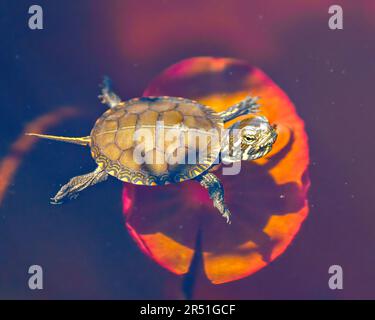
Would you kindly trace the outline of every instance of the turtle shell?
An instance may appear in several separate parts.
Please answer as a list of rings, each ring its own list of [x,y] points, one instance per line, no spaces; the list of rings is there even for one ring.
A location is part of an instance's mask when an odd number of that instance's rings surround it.
[[[189,99],[170,97],[144,97],[130,100],[106,111],[97,121],[91,133],[91,153],[97,164],[111,175],[123,181],[143,185],[163,185],[192,179],[211,167],[218,157],[221,148],[220,136],[223,125],[222,121],[216,113],[207,107]]]

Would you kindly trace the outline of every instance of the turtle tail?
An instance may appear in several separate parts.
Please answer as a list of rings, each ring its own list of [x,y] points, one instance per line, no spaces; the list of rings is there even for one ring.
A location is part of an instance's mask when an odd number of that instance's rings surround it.
[[[82,137],[68,137],[56,136],[48,135],[33,133],[26,133],[26,135],[40,138],[53,140],[76,144],[86,146],[90,143],[91,139],[91,137],[90,136]]]

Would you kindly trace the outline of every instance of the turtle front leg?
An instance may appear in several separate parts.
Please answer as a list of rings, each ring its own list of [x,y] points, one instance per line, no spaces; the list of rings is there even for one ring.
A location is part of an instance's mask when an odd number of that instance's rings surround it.
[[[232,120],[240,116],[249,114],[253,113],[254,114],[258,112],[259,105],[257,103],[258,97],[254,97],[248,96],[243,100],[236,104],[230,107],[225,111],[219,113],[219,115],[223,121],[223,122],[227,122]]]
[[[102,103],[108,105],[108,107],[112,108],[116,106],[122,102],[121,98],[116,94],[112,91],[111,85],[111,81],[109,77],[104,77],[102,86],[101,95],[98,96]]]
[[[231,222],[230,220],[231,214],[229,210],[226,206],[224,202],[224,189],[222,184],[220,180],[212,173],[206,173],[195,178],[204,187],[208,190],[210,198],[213,200],[213,205],[218,209],[221,214],[226,220],[229,225]]]
[[[60,204],[64,198],[68,197],[69,199],[73,199],[77,197],[79,192],[90,186],[94,185],[100,182],[104,181],[108,178],[108,174],[103,170],[98,167],[95,171],[87,174],[75,177],[69,180],[69,182],[63,186],[51,200],[51,204]]]

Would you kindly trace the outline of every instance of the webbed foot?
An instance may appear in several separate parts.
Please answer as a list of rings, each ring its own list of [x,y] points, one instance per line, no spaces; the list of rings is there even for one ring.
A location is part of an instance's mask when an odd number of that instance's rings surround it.
[[[255,97],[247,96],[247,97],[238,103],[230,107],[226,110],[220,113],[219,114],[223,121],[223,122],[227,122],[241,116],[249,114],[254,114],[258,112],[259,112],[259,106],[257,103],[259,97]]]
[[[224,200],[224,189],[222,184],[220,180],[212,173],[206,173],[196,178],[200,183],[200,184],[208,190],[210,198],[212,199],[214,207],[216,207],[219,211],[228,224],[231,224],[231,215],[230,211],[226,206]]]
[[[120,97],[112,91],[111,86],[111,81],[109,77],[104,77],[102,87],[101,93],[98,97],[102,103],[107,105],[111,108],[115,107],[116,106],[122,102]]]
[[[51,204],[61,204],[65,198],[72,199],[78,198],[79,192],[90,186],[94,185],[107,179],[108,175],[105,171],[98,167],[95,171],[87,174],[75,177],[69,180],[69,182],[60,188],[56,195],[51,199]]]

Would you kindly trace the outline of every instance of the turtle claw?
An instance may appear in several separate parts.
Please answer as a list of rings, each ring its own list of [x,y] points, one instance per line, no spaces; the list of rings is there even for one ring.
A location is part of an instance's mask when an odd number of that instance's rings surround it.
[[[106,104],[107,103],[106,99],[104,95],[98,95],[98,97],[100,101],[102,104]]]
[[[231,214],[229,210],[227,209],[226,209],[222,216],[225,220],[226,219],[227,224],[231,224],[231,220],[230,217],[231,219]]]
[[[70,193],[70,190],[67,188],[62,187],[60,190],[53,198],[50,198],[50,203],[54,205],[58,205],[63,203],[62,199],[67,198],[70,200],[74,200],[75,199],[80,195],[76,192],[74,192]],[[69,190],[66,190],[67,189]]]
[[[104,77],[101,87],[102,88],[101,93],[98,97],[101,103],[106,105],[110,107],[111,108],[116,106],[121,103],[121,98],[111,90],[111,81],[108,77]]]
[[[223,121],[226,122],[230,121],[240,116],[259,113],[259,110],[260,106],[257,102],[259,98],[260,97],[256,97],[248,96],[238,103],[230,107],[226,110],[219,113]]]
[[[58,200],[54,198],[50,198],[51,202],[50,200],[50,204],[55,205],[59,205],[63,203],[62,201],[58,201]]]
[[[68,196],[70,200],[74,200],[74,199],[78,198],[79,194],[78,193],[74,193]]]

